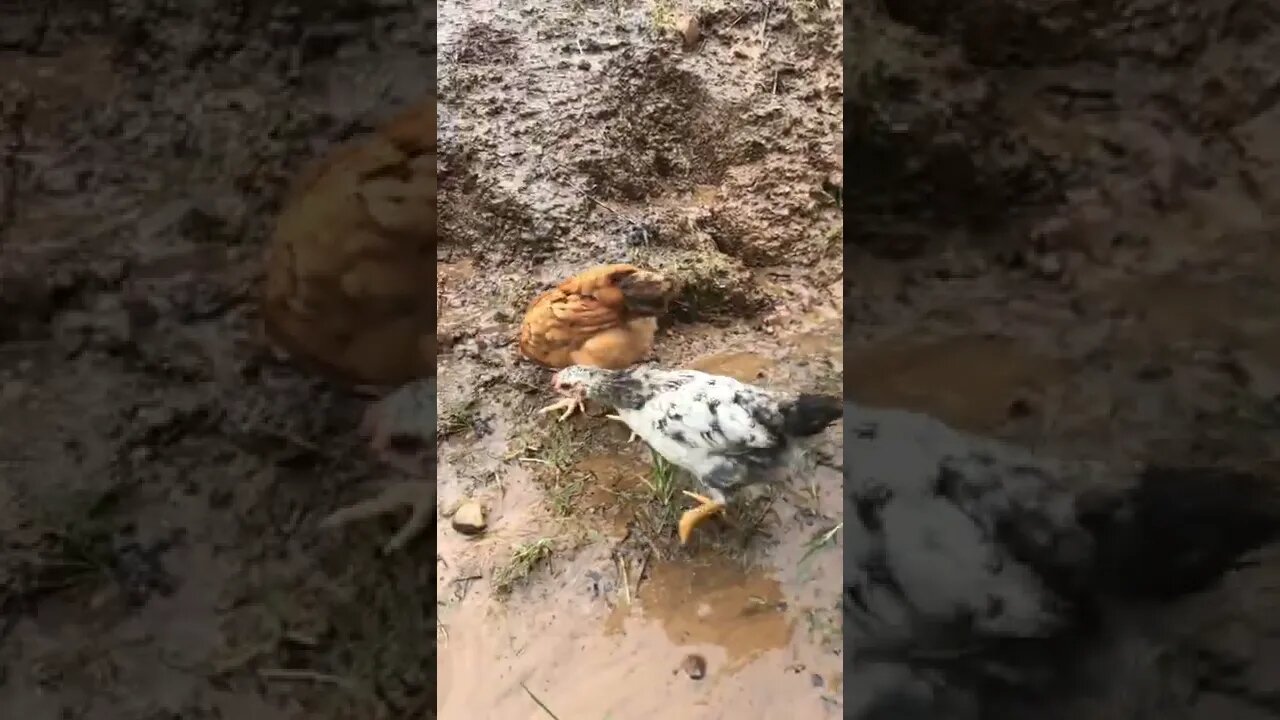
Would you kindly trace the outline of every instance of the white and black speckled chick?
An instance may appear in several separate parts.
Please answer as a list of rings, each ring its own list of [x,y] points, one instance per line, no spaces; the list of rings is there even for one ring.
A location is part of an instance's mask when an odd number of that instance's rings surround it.
[[[619,371],[573,365],[558,372],[551,381],[556,393],[581,400],[589,399],[615,408],[619,419],[668,461],[692,473],[708,491],[706,497],[687,492],[702,504],[682,515],[679,528],[681,542],[687,542],[691,531],[706,518],[722,510],[734,491],[748,484],[768,479],[772,472],[789,467],[796,439],[817,435],[843,415],[842,399],[837,396],[783,393],[749,385],[732,378],[690,370],[664,370],[651,366],[639,366]]]

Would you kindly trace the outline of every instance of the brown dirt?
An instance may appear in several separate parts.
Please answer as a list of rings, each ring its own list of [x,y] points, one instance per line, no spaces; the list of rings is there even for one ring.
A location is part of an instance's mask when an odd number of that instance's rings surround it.
[[[491,532],[469,541],[440,524],[435,572],[416,549],[379,559],[391,522],[322,535],[316,522],[390,472],[367,456],[354,432],[362,402],[264,354],[251,328],[261,252],[285,189],[303,164],[427,94],[433,20],[388,3],[334,0],[304,13],[278,2],[242,14],[223,4],[62,3],[0,27],[4,145],[0,166],[0,571],[0,705],[28,718],[392,717],[432,714],[430,628],[440,645],[440,716],[544,717],[530,692],[562,717],[819,717],[839,715],[838,541],[796,568],[804,544],[838,518],[835,469],[816,471],[817,516],[782,498],[750,504],[686,553],[671,547],[667,512],[641,481],[651,462],[613,424],[592,416],[557,432],[526,413],[545,399],[544,376],[516,363],[509,343],[523,300],[582,265],[624,259],[665,267],[694,280],[658,340],[663,363],[710,365],[784,387],[837,386],[842,372],[840,302],[855,399],[931,412],[957,426],[1072,456],[1129,464],[1144,459],[1264,466],[1277,460],[1280,246],[1276,242],[1276,10],[1267,2],[982,3],[886,1],[873,18],[849,8],[843,115],[837,10],[806,2],[700,5],[705,40],[686,54],[673,36],[675,4],[445,3],[441,34],[441,411],[476,400],[441,451],[440,508],[471,496],[489,504]],[[1216,659],[1191,673],[1201,691],[1190,717],[1275,716],[1275,606],[1248,573],[1187,610],[1193,649]],[[831,177],[841,178],[841,115],[850,132],[848,275],[842,278]],[[546,540],[550,555],[504,598],[493,597],[493,576],[509,565],[512,544]],[[680,668],[690,652],[707,658],[707,678],[693,681]],[[436,578],[440,617],[423,607]]]
[[[490,511],[490,530],[475,540],[438,524],[441,643],[438,711],[441,717],[543,718],[548,710],[562,718],[838,717],[840,713],[839,536],[808,554],[812,541],[839,521],[839,433],[833,429],[817,446],[826,463],[808,474],[813,503],[766,497],[745,499],[728,523],[714,523],[686,550],[674,542],[674,520],[685,499],[653,492],[654,464],[642,443],[626,444],[626,429],[596,414],[559,425],[532,410],[550,401],[549,373],[519,360],[512,341],[525,304],[542,289],[598,262],[628,262],[662,268],[689,282],[655,343],[659,364],[700,368],[771,386],[836,391],[841,382],[839,206],[840,130],[839,9],[801,3],[696,2],[704,39],[692,52],[681,51],[673,3],[642,2],[600,6],[555,2],[519,8],[472,0],[441,9],[441,246],[438,264],[443,355],[438,367],[441,414],[468,415],[467,428],[440,446],[439,503],[444,514],[464,498],[480,499]],[[516,547],[546,549],[530,572],[512,556]],[[684,668],[691,653],[706,660],[706,677],[694,680]]]
[[[399,717],[431,705],[431,642],[387,647],[388,630],[430,638],[430,568],[409,556],[374,562],[381,535],[375,527],[334,538],[315,529],[322,515],[388,472],[369,457],[355,431],[363,401],[273,359],[257,337],[255,312],[263,249],[285,192],[302,168],[340,141],[360,135],[430,93],[431,16],[395,4],[337,0],[301,6],[147,2],[8,4],[0,41],[3,154],[0,163],[0,527],[0,704],[7,714],[38,718]]]
[[[1265,60],[1277,50],[1279,13],[1271,2],[1209,2],[1193,9],[1170,2],[1066,3],[1012,0],[976,4],[883,0],[850,7],[846,38],[849,88],[845,114],[849,140],[846,337],[850,393],[860,403],[924,411],[964,430],[997,436],[1060,458],[1102,460],[1124,469],[1144,461],[1235,466],[1275,475],[1279,419],[1280,237],[1275,221],[1277,159],[1277,75]],[[1273,603],[1263,612],[1267,572],[1239,576],[1177,621],[1192,636],[1162,650],[1160,682],[1188,689],[1175,707],[1120,691],[1105,701],[1052,700],[1064,717],[1275,717],[1275,685],[1258,679],[1274,658]],[[1228,617],[1258,644],[1233,647],[1232,664],[1198,663],[1193,657],[1219,657],[1221,617]]]

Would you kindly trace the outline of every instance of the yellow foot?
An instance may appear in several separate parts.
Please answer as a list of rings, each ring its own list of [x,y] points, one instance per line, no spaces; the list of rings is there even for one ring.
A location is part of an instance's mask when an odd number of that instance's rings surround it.
[[[724,509],[724,505],[704,496],[687,491],[682,491],[688,496],[698,501],[700,505],[685,512],[679,520],[678,531],[681,544],[686,544],[693,530],[708,518]]]
[[[630,435],[627,441],[628,443],[632,442],[637,439],[638,435],[634,431],[630,429],[630,426],[627,426],[629,431],[630,431]],[[615,420],[621,422],[626,423],[620,416],[616,415],[607,415],[606,418]]]
[[[556,422],[561,422],[565,420],[575,412],[585,412],[585,406],[582,400],[572,398],[564,398],[537,411],[540,414],[545,414],[557,410],[564,409],[564,411]]]

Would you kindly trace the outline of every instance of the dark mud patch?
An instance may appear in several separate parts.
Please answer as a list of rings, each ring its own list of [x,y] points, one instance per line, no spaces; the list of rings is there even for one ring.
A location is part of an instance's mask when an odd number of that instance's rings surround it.
[[[734,146],[739,117],[745,109],[729,105],[710,96],[699,76],[677,65],[669,52],[650,50],[639,53],[623,52],[606,66],[599,81],[607,88],[595,113],[602,121],[599,126],[601,150],[577,161],[577,171],[590,179],[602,198],[641,201],[658,194],[686,189],[695,184],[718,184],[727,166],[759,159],[746,156],[735,157]]]
[[[1145,462],[1204,469],[1207,478],[1241,467],[1269,479],[1280,450],[1274,440],[1276,391],[1265,367],[1275,345],[1273,243],[1272,194],[1254,181],[1272,172],[1274,156],[1255,129],[1271,126],[1272,104],[1256,62],[1275,44],[1274,13],[1252,4],[1210,4],[1189,12],[1165,2],[1079,5],[1014,2],[971,8],[944,3],[888,2],[851,11],[848,63],[850,143],[856,160],[848,188],[850,277],[846,321],[853,398],[869,405],[908,408],[1033,449],[1038,456],[1104,463],[1103,482],[1119,483]],[[1229,572],[1215,588],[1112,620],[1095,643],[1063,655],[1046,645],[1027,652],[1025,666],[1064,664],[1048,675],[1088,677],[1087,688],[1050,683],[1023,689],[1064,717],[1206,716],[1214,710],[1264,718],[1273,712],[1249,677],[1271,663],[1268,641],[1239,652],[1232,670],[1202,665],[1208,636],[1183,629],[1211,622],[1201,602],[1221,602],[1255,637],[1271,637],[1265,623],[1248,618],[1267,581],[1244,569]],[[934,667],[936,711],[950,717],[1019,716],[989,688],[968,692],[969,669]],[[876,698],[884,669],[870,663],[848,685]],[[1260,25],[1245,32],[1240,17]]]
[[[0,572],[4,636],[0,649],[0,705],[31,717],[378,717],[422,708],[434,694],[423,673],[435,652],[429,642],[390,647],[383,641],[397,624],[425,637],[432,611],[404,598],[428,594],[420,561],[378,563],[376,532],[339,544],[321,537],[314,526],[343,493],[384,472],[363,450],[356,430],[364,400],[272,358],[259,339],[255,306],[263,246],[299,173],[336,143],[362,134],[430,91],[431,11],[340,1],[301,9],[276,2],[260,7],[136,2],[94,6],[68,2],[7,18],[0,32],[4,152],[0,199],[0,472],[5,478],[0,524],[8,551]]]

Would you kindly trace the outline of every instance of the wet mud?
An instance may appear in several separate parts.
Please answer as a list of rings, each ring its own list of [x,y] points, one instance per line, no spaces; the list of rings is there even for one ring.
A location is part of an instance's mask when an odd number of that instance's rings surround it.
[[[840,8],[804,3],[548,3],[520,6],[472,0],[446,3],[440,10],[441,102],[440,411],[460,428],[440,444],[440,511],[475,500],[489,509],[489,527],[481,537],[466,537],[439,522],[440,717],[773,717],[841,716],[839,428],[818,438],[795,498],[770,492],[748,499],[681,549],[673,531],[690,479],[660,472],[646,449],[598,408],[559,424],[532,411],[551,401],[550,372],[519,358],[513,340],[525,307],[539,292],[594,264],[625,262],[666,271],[683,286],[656,337],[653,360],[665,367],[693,367],[777,388],[838,392],[841,385]],[[688,12],[698,16],[699,39],[685,48],[677,27]]]
[[[1012,1],[972,6],[887,0],[846,9],[847,138],[846,353],[849,396],[865,414],[907,436],[933,437],[931,416],[968,439],[916,449],[911,456],[937,459],[942,447],[1053,468],[1043,486],[1080,489],[1079,477],[1055,463],[1098,463],[1090,478],[1118,493],[1147,462],[1193,470],[1214,485],[1216,473],[1240,469],[1270,486],[1277,476],[1276,304],[1280,291],[1274,192],[1262,178],[1274,172],[1273,136],[1258,134],[1274,120],[1274,74],[1261,68],[1280,37],[1271,3],[1211,3],[1192,10],[1166,3],[1059,4]],[[1261,675],[1274,672],[1268,604],[1271,551],[1265,546],[1212,588],[1106,618],[1099,642],[1080,655],[1033,642],[1011,675],[1022,700],[1055,708],[1056,717],[1272,717],[1278,706]],[[952,667],[941,661],[923,673],[933,699],[917,702],[885,666],[868,661],[856,680],[864,700],[848,710],[867,717],[1020,717],[1016,704],[973,678],[1010,660],[993,648]],[[992,484],[1017,499],[1018,472],[993,471],[956,481]],[[996,581],[976,572],[952,574],[937,596]],[[1252,640],[1221,664],[1224,620]],[[889,478],[869,465],[847,480],[855,496]],[[1054,686],[1026,680],[1032,667],[1089,682]],[[1034,557],[969,538],[966,552],[1007,552],[1045,573]],[[919,413],[913,420],[875,414],[890,407]],[[845,546],[850,558],[870,547],[851,535]],[[926,509],[922,525],[957,528]],[[849,628],[849,647],[874,643]],[[970,511],[988,523],[1004,511]],[[1185,536],[1212,543],[1188,523]],[[989,437],[1008,442],[1001,450],[986,449]]]
[[[262,340],[257,314],[266,242],[298,174],[342,142],[365,136],[404,108],[430,95],[434,52],[430,6],[339,1],[316,4],[7,3],[0,33],[0,153],[0,539],[0,703],[6,715],[36,718],[399,717],[432,704],[430,642],[387,648],[385,627],[430,638],[431,615],[416,600],[430,596],[430,567],[409,556],[378,562],[376,530],[361,542],[316,528],[327,511],[394,472],[374,460],[355,431],[366,399],[276,357]]]

